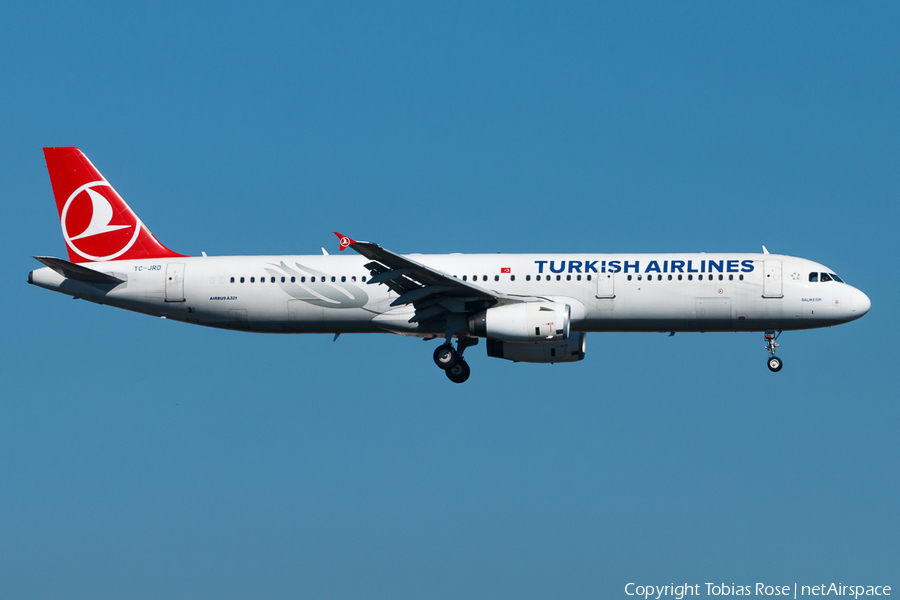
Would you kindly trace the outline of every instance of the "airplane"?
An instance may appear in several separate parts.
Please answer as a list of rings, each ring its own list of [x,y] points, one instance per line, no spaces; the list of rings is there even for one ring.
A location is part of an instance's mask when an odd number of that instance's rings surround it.
[[[387,333],[444,341],[433,352],[433,360],[452,382],[464,383],[471,374],[463,352],[484,338],[488,357],[531,363],[564,363],[582,361],[588,332],[763,332],[769,370],[779,372],[784,362],[775,354],[781,332],[834,326],[858,319],[870,310],[870,299],[821,263],[786,255],[737,253],[569,254],[397,254],[374,243],[358,241],[336,232],[340,251],[352,249],[356,255],[302,255],[270,256],[185,256],[163,246],[79,148],[72,147],[43,148],[70,260],[44,256],[34,257],[46,266],[29,272],[28,283],[80,299],[163,318],[210,327],[262,333],[343,333]]]

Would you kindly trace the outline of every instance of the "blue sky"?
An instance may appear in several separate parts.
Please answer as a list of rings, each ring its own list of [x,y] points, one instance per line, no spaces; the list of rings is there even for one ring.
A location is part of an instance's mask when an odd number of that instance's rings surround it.
[[[900,506],[895,298],[900,84],[897,5],[596,3],[551,7],[528,3],[408,4],[20,3],[5,7],[0,32],[4,231],[0,246],[9,263],[0,306],[6,316],[0,360],[0,596],[12,598],[597,598],[622,597],[625,583],[855,583],[899,586]],[[333,229],[402,252],[758,251],[760,247],[823,262],[871,297],[874,308],[863,320],[837,328],[782,335],[783,372],[768,373],[761,334],[591,334],[583,363],[529,366],[486,358],[482,345],[467,352],[474,374],[464,386],[451,385],[431,363],[433,344],[392,336],[257,336],[197,328],[85,303],[25,285],[36,255],[66,256],[41,146],[74,145],[82,148],[164,244],[185,254],[314,254],[337,247]]]

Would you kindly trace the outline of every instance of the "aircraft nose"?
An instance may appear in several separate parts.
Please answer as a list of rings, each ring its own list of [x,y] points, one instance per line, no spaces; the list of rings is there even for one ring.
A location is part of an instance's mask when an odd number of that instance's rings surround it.
[[[855,290],[852,306],[853,314],[854,318],[858,318],[866,314],[871,309],[871,302],[868,296],[860,290],[856,289]]]

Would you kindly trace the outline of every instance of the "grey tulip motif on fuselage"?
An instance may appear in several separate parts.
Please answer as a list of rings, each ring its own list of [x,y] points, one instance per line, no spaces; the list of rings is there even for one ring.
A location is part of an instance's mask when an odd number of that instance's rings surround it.
[[[365,306],[369,299],[367,293],[361,288],[351,282],[331,281],[333,277],[295,262],[296,269],[288,266],[283,261],[278,265],[272,265],[273,268],[266,267],[266,271],[271,275],[276,277],[282,290],[294,298],[317,306],[340,309],[357,308]],[[280,277],[286,273],[285,282],[280,282]],[[315,278],[315,282],[303,280]],[[289,277],[294,277],[295,282],[291,282]]]

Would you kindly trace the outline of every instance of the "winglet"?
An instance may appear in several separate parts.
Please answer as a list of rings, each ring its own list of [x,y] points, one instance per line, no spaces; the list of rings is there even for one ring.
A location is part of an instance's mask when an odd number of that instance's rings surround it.
[[[342,251],[351,245],[356,243],[356,241],[352,239],[337,232],[333,233],[338,237],[340,241],[340,245],[339,250]]]

